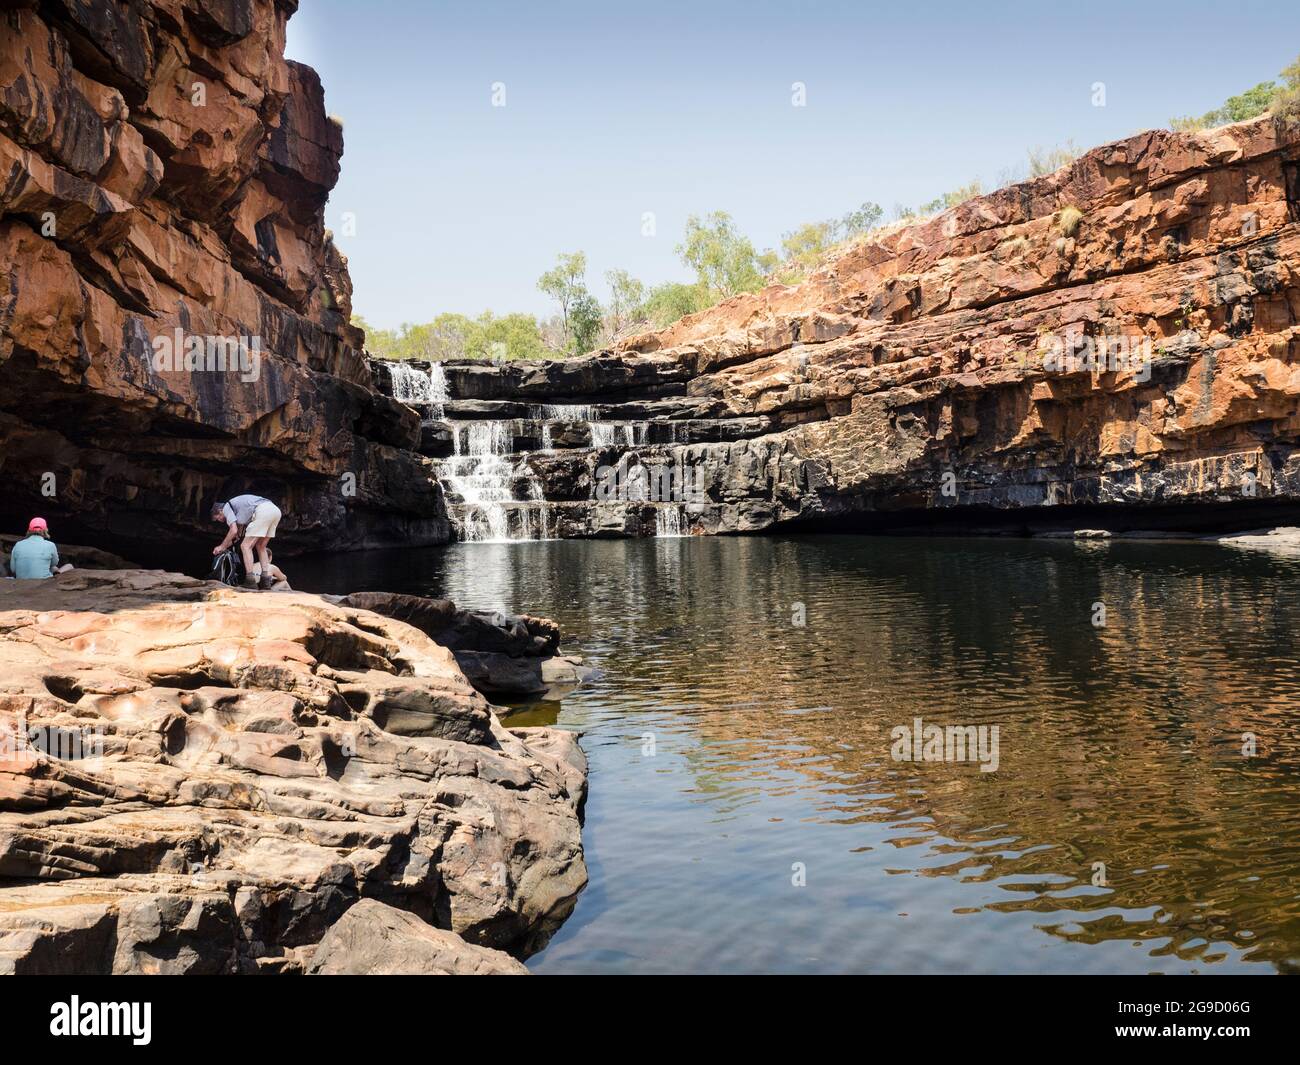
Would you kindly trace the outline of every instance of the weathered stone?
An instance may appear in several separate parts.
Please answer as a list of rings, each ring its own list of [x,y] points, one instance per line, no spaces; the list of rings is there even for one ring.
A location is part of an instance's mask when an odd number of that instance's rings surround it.
[[[513,698],[539,697],[572,689],[587,675],[579,660],[558,655],[560,627],[549,619],[499,613],[458,610],[451,601],[385,592],[352,593],[338,600],[342,604],[369,609],[414,625],[440,645],[452,650],[462,671],[477,690],[490,697]]]
[[[367,898],[356,903],[330,929],[314,949],[306,972],[310,975],[528,975],[525,967],[503,952],[469,944],[452,932],[433,927],[412,914]]]
[[[508,615],[500,612],[458,610],[452,602],[396,593],[364,592],[350,594],[339,601],[344,604],[374,611],[412,624],[441,645],[452,650],[496,652],[512,656],[546,657],[557,652],[560,633],[559,627],[553,620],[525,615]]]
[[[358,898],[388,900],[471,942],[525,954],[541,945],[567,914],[586,879],[579,824],[586,768],[575,737],[506,730],[466,679],[449,651],[406,622],[304,593],[261,594],[156,571],[77,570],[42,582],[0,582],[0,969],[17,972],[180,972],[293,971],[300,963],[292,952],[315,943]]]

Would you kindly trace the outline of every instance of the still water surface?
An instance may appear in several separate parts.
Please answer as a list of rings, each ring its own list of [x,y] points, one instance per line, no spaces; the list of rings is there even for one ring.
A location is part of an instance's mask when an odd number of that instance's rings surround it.
[[[833,537],[707,538],[478,544],[299,561],[289,572],[296,586],[315,591],[390,590],[446,597],[465,607],[547,614],[562,623],[566,647],[599,672],[579,691],[509,720],[579,729],[592,767],[584,839],[591,880],[568,923],[529,965],[536,972],[1265,972],[1300,969],[1300,679],[1295,637],[1300,617],[1300,561],[1201,544]],[[999,726],[999,766],[892,760],[890,731],[917,719],[940,725]],[[1243,757],[1243,734],[1256,736],[1257,756]]]

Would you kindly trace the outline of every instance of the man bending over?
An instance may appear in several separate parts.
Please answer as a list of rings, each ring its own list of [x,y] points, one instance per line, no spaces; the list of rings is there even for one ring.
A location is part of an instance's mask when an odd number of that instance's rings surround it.
[[[269,541],[274,537],[282,515],[278,507],[265,497],[249,494],[245,494],[214,504],[210,517],[215,521],[224,521],[228,526],[227,536],[212,552],[214,556],[220,555],[241,537],[240,548],[245,568],[245,583],[254,584],[254,555],[259,563],[261,578],[256,585],[262,590],[270,589],[275,582],[270,573]]]

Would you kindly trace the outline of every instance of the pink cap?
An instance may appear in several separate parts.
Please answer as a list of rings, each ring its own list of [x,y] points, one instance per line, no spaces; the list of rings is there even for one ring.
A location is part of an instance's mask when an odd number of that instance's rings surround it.
[[[29,522],[28,533],[37,531],[44,532],[48,532],[48,525],[45,519],[40,517],[35,517]]]

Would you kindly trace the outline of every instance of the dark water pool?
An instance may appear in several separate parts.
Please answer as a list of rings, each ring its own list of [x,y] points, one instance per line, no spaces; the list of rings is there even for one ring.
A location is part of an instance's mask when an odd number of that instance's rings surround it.
[[[1295,635],[1300,618],[1300,562],[1212,545],[854,537],[487,543],[296,562],[294,585],[320,591],[383,589],[449,597],[464,606],[548,614],[563,624],[567,645],[601,673],[560,705],[540,705],[515,720],[581,729],[592,772],[585,837],[591,880],[570,920],[529,966],[538,972],[1266,972],[1300,968],[1300,674]],[[922,724],[997,727],[997,771],[983,772],[978,761],[895,761],[893,729]]]

